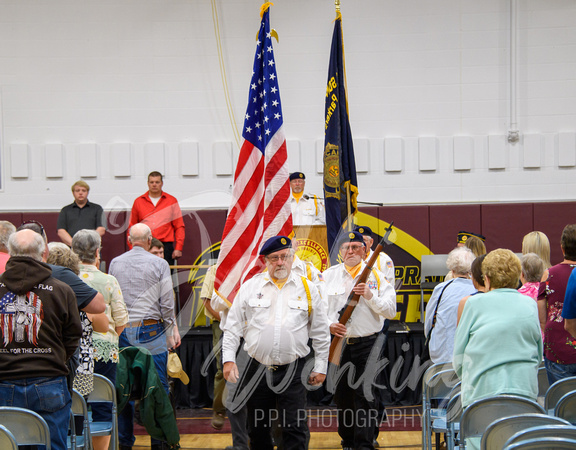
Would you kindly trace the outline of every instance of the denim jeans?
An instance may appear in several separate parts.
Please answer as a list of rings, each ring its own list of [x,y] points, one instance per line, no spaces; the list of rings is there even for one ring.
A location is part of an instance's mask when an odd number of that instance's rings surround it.
[[[576,364],[562,364],[556,363],[544,358],[545,366],[549,383],[551,385],[555,382],[560,380],[564,378],[576,376]]]
[[[0,406],[20,407],[32,410],[42,416],[48,425],[51,439],[51,446],[53,450],[65,450],[67,446],[67,436],[70,420],[71,399],[68,389],[66,379],[63,375],[58,377],[41,377],[12,380],[0,381]]]
[[[151,352],[159,378],[167,394],[169,395],[169,386],[167,376],[167,360],[168,354],[166,336],[162,323],[153,325],[143,326],[136,328],[125,328],[119,339],[119,347],[122,348],[130,346],[144,347]],[[135,441],[133,429],[134,419],[134,402],[130,402],[118,416],[119,444],[127,446],[133,446]],[[152,444],[161,442],[153,439],[152,439]]]

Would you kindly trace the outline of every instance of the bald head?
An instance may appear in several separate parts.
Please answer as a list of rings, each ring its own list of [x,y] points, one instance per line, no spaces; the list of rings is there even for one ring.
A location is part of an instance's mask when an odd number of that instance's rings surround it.
[[[148,251],[150,247],[150,243],[152,238],[151,230],[148,226],[142,223],[134,224],[130,229],[129,236],[129,240],[132,245],[141,247]]]
[[[27,229],[25,229],[12,234],[8,241],[9,254],[14,257],[21,256],[29,257],[42,262],[46,248],[46,245],[42,236],[34,231]]]

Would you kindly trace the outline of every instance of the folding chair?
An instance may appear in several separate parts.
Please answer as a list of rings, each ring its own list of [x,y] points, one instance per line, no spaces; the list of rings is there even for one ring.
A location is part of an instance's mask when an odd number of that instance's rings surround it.
[[[509,439],[518,432],[533,427],[548,425],[570,425],[570,423],[562,419],[544,414],[521,414],[498,419],[490,424],[482,436],[481,447],[483,450],[498,449],[502,449]]]
[[[448,270],[446,266],[447,254],[441,254],[439,255],[421,255],[420,282],[421,297],[420,304],[420,321],[424,322],[425,311],[424,296],[424,290],[432,290],[443,281],[426,281],[426,278],[432,276],[443,277],[447,274]]]
[[[460,432],[459,441],[460,449],[464,450],[466,445],[465,440],[471,438],[481,438],[483,434],[490,424],[497,419],[514,415],[526,413],[545,413],[544,409],[536,402],[523,397],[512,395],[499,395],[478,400],[469,405],[463,412],[460,424]]]
[[[82,449],[87,450],[92,450],[92,442],[89,425],[89,418],[87,406],[85,399],[75,388],[72,393],[71,422],[70,428],[71,430],[68,448],[72,450]],[[82,418],[82,429],[80,434],[77,434],[76,421],[77,416]]]
[[[505,447],[506,450],[540,450],[544,449],[567,450],[574,450],[576,447],[576,439],[571,439],[555,437],[549,437],[547,438],[537,438],[530,440],[521,441],[515,444]]]
[[[425,405],[423,402],[424,414],[426,417],[426,434],[422,437],[425,439],[424,448],[428,449],[432,448],[431,436],[432,432],[436,433],[436,445],[438,448],[440,441],[440,434],[446,432],[446,422],[445,420],[447,404],[454,389],[460,382],[454,370],[448,369],[434,374],[427,382],[424,386],[424,391],[423,396],[426,400]],[[432,404],[437,403],[437,408]],[[453,393],[459,392],[459,389]]]
[[[50,432],[47,424],[43,418],[37,413],[27,409],[16,407],[0,407],[0,424],[6,427],[13,435],[18,445],[45,445],[47,450],[51,450]]]
[[[572,425],[576,425],[576,391],[572,391],[562,397],[557,403],[554,410],[554,416],[561,418],[567,421]]]
[[[4,426],[0,424],[0,448],[4,450],[18,450],[18,445],[13,434]]]
[[[548,414],[552,415],[555,407],[561,397],[568,393],[572,391],[576,391],[576,377],[568,377],[560,380],[554,383],[550,386],[546,392],[545,397],[544,407],[548,413]]]
[[[446,414],[444,419],[438,419],[433,423],[432,430],[440,429],[441,425],[437,423],[444,420],[445,424],[444,427],[446,435],[446,446],[447,450],[454,450],[457,440],[456,436],[459,432],[460,421],[463,411],[461,401],[460,385],[457,385],[452,392],[446,410]]]
[[[521,447],[513,447],[514,445],[533,440],[542,439],[558,438],[561,439],[570,439],[576,441],[576,427],[567,425],[546,425],[544,426],[532,427],[518,432],[511,437],[505,444],[504,448],[523,448]],[[556,446],[546,445],[541,445],[539,449],[557,448]],[[572,449],[576,448],[573,445]]]
[[[112,421],[99,422],[89,421],[89,436],[105,436],[110,435],[111,437],[109,449],[116,449],[118,446],[117,409],[117,404],[116,391],[114,385],[104,376],[95,373],[93,381],[94,386],[93,391],[89,394],[87,402],[89,404],[93,402],[108,402],[112,404]]]
[[[550,386],[547,374],[545,367],[539,367],[538,372],[538,402],[542,405],[544,405],[544,398],[547,391]]]
[[[426,387],[433,376],[438,373],[445,370],[453,370],[452,362],[443,362],[441,363],[437,363],[432,365],[427,369],[422,377],[422,441],[424,450],[429,450],[427,436],[428,436],[431,425],[430,413],[431,405],[427,397],[427,391]]]

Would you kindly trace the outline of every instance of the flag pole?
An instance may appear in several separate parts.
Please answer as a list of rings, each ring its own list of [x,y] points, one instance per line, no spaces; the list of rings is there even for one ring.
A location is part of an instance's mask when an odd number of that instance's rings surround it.
[[[340,13],[340,0],[335,0],[335,3],[336,15],[337,17]]]

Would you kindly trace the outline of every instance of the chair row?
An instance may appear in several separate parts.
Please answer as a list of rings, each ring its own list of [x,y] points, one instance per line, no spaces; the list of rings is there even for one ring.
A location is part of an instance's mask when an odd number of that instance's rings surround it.
[[[423,447],[426,450],[432,449],[432,433],[436,433],[436,448],[439,448],[440,433],[446,433],[446,445],[448,450],[454,449],[457,440],[461,448],[465,448],[464,438],[482,438],[482,449],[501,449],[513,434],[527,428],[538,426],[562,426],[570,435],[576,428],[571,425],[576,425],[576,377],[561,380],[548,387],[539,386],[541,393],[545,390],[544,399],[544,408],[536,402],[518,396],[504,395],[477,401],[463,411],[460,399],[460,383],[450,363],[439,363],[430,367],[423,376],[423,406],[422,425]],[[490,425],[494,425],[494,432]],[[501,419],[502,423],[496,424]]]
[[[88,397],[88,403],[97,402],[109,402],[112,407],[112,420],[108,422],[95,422],[90,419],[87,402],[75,389],[72,393],[72,404],[70,422],[70,432],[68,448],[72,450],[83,449],[92,450],[92,436],[111,436],[109,449],[118,450],[117,423],[117,407],[115,387],[108,379],[98,374],[94,374],[94,388]],[[15,407],[0,407],[0,449],[5,450],[17,449],[19,445],[45,445],[47,450],[51,450],[50,433],[45,420],[38,414],[28,409]],[[83,424],[81,433],[76,434],[75,416],[82,418]]]

